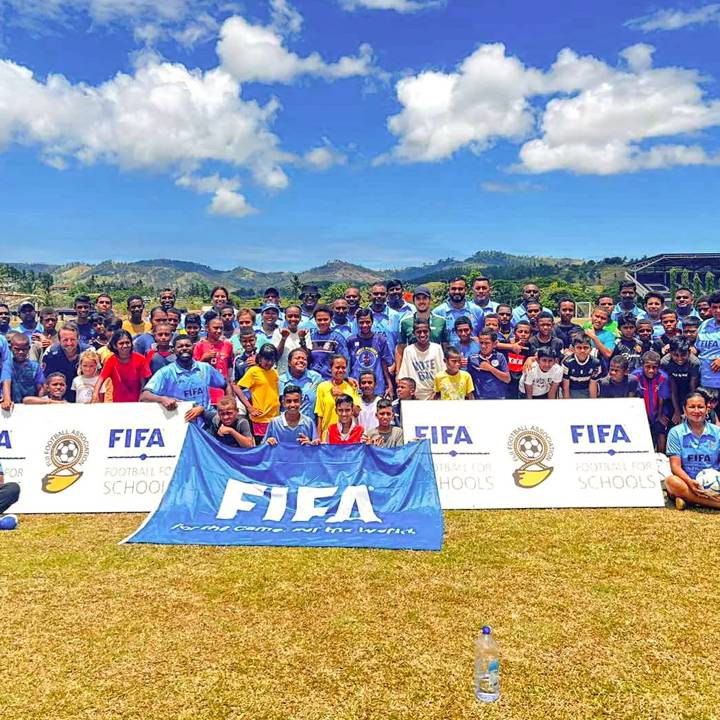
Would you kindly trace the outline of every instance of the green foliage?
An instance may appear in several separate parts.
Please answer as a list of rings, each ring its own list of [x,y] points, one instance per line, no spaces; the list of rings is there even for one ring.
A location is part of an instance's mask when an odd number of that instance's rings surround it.
[[[694,277],[693,284],[693,291],[696,297],[703,295],[704,291],[704,287],[699,273],[696,273]]]
[[[704,294],[711,295],[715,290],[715,277],[712,272],[708,271],[705,276],[705,281]]]
[[[350,285],[346,282],[342,282],[338,283],[334,283],[323,290],[321,300],[325,303],[329,303],[344,296],[344,293]]]

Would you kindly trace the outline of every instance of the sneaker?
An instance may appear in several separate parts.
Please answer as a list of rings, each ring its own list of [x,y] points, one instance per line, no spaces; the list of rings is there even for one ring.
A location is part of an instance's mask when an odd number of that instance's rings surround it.
[[[5,515],[0,515],[0,530],[12,530],[16,528],[18,523],[18,519],[16,515],[10,514]]]
[[[683,498],[679,497],[676,497],[674,503],[675,501],[675,506],[677,510],[681,511],[685,509],[686,507],[686,502]]]

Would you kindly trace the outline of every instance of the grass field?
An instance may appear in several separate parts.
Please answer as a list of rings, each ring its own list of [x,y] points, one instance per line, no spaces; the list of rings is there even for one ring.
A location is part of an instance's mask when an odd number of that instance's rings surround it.
[[[0,718],[19,718],[495,718],[531,720],[535,718],[720,718],[720,686],[714,674],[720,665],[717,548],[720,516],[709,512],[656,510],[631,510],[446,512],[446,545],[441,553],[340,550],[119,546],[115,543],[139,525],[142,516],[24,516],[17,531],[0,533],[0,606],[4,629],[0,658]],[[503,650],[502,701],[481,707],[472,695],[472,645],[481,625],[492,624]]]

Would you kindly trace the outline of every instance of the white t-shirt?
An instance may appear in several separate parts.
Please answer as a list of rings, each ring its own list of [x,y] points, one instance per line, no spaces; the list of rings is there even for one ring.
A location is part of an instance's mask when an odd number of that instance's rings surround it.
[[[366,433],[378,426],[378,421],[376,415],[376,408],[379,397],[374,398],[370,403],[366,403],[361,396],[360,403],[360,412],[358,416],[358,422],[364,429]]]
[[[444,355],[441,345],[431,342],[424,352],[420,351],[415,343],[408,345],[405,349],[397,378],[409,377],[416,381],[416,388],[415,395],[417,400],[431,400],[434,395],[434,380],[436,375],[445,369]]]
[[[526,384],[532,384],[532,396],[535,397],[546,395],[549,391],[553,383],[561,383],[563,379],[563,367],[555,363],[548,372],[543,372],[537,362],[526,372],[522,376],[520,386],[524,390]]]
[[[91,377],[77,376],[73,379],[71,388],[76,394],[76,403],[87,404],[91,402],[95,386],[98,381],[98,376]]]

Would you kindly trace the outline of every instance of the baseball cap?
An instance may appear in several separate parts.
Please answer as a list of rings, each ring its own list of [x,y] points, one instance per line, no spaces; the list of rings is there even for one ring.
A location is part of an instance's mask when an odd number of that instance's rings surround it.
[[[18,308],[18,312],[21,312],[26,309],[30,309],[34,310],[35,308],[34,304],[32,302],[26,301],[22,303],[21,303]]]
[[[430,289],[425,285],[419,285],[414,289],[413,293],[413,297],[420,295],[424,295],[431,299],[432,293]]]
[[[261,312],[265,312],[267,310],[274,310],[279,313],[279,308],[277,304],[273,303],[264,303],[261,308]]]

